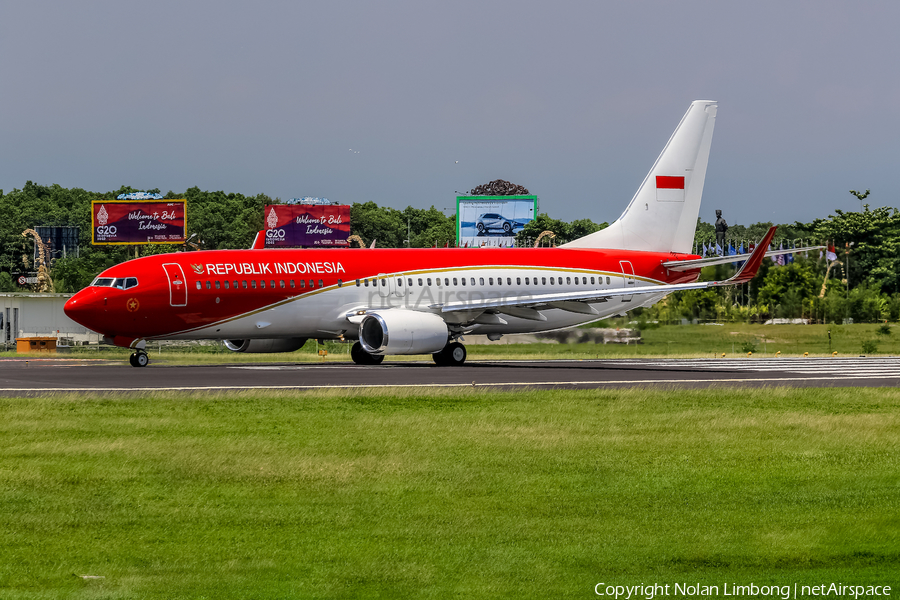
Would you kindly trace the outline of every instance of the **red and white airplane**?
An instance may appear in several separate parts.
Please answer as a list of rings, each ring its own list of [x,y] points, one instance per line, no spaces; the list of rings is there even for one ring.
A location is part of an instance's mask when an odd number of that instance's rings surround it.
[[[607,228],[555,248],[519,249],[262,249],[263,231],[250,249],[183,252],[139,258],[108,268],[64,305],[67,316],[104,336],[109,343],[134,349],[130,364],[143,367],[150,362],[144,348],[148,340],[220,339],[235,352],[288,352],[300,348],[308,338],[355,340],[350,356],[358,364],[379,364],[386,355],[432,354],[437,365],[462,365],[467,355],[459,340],[466,334],[485,334],[493,340],[507,334],[539,332],[575,326],[653,304],[671,292],[747,282],[756,273],[774,234],[773,227],[749,255],[705,259],[691,254],[717,108],[713,101],[693,102],[623,214]],[[697,282],[701,266],[744,259],[744,265],[734,277],[724,282]]]

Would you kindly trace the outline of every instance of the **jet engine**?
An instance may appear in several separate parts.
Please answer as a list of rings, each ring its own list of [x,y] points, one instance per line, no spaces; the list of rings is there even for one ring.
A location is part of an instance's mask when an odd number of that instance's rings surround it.
[[[360,343],[366,352],[377,355],[422,354],[439,352],[447,345],[449,333],[447,325],[441,317],[435,314],[401,309],[392,309],[381,312],[371,312],[365,315],[360,325]]]
[[[301,348],[307,340],[306,338],[288,338],[284,339],[268,339],[224,340],[224,344],[227,349],[234,352],[257,353],[271,353],[292,352]]]

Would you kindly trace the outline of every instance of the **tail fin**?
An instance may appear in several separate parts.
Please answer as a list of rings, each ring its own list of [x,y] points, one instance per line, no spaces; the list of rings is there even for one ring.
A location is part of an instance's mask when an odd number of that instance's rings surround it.
[[[563,245],[568,248],[609,248],[646,251],[687,253],[691,251],[705,178],[717,107],[715,101],[694,101],[691,105],[623,214],[607,228]]]

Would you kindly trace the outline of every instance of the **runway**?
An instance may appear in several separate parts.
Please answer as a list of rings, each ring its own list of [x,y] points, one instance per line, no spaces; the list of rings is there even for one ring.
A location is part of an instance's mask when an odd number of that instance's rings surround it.
[[[497,389],[546,388],[573,389],[602,389],[648,386],[703,388],[727,386],[852,387],[895,387],[900,385],[900,358],[857,357],[827,358],[718,359],[633,359],[566,361],[472,361],[461,367],[437,367],[431,362],[386,362],[378,366],[359,366],[351,363],[241,364],[174,366],[159,363],[143,368],[131,368],[126,361],[94,359],[0,359],[0,394],[7,396],[63,392],[106,393],[160,391],[180,391],[295,390],[384,387],[473,387]]]

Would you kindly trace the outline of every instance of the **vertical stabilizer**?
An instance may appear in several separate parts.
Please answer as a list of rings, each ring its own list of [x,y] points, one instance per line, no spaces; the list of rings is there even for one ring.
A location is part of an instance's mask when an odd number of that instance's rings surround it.
[[[645,251],[689,253],[692,248],[707,166],[717,107],[715,101],[694,101],[681,121],[623,214],[607,228],[563,245],[569,248],[608,248]]]

